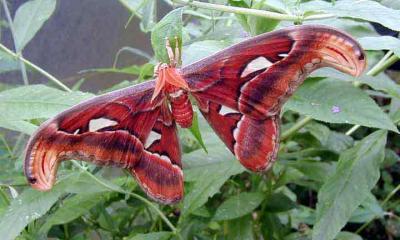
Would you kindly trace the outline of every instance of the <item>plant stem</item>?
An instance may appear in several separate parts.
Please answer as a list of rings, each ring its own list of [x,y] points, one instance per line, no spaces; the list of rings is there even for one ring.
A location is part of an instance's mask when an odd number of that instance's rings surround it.
[[[371,76],[375,76],[377,75],[386,69],[399,60],[399,57],[395,55],[391,55],[394,53],[391,51],[390,51],[385,54],[385,55],[379,62],[366,73],[366,75]],[[352,134],[362,126],[360,125],[354,125],[353,127],[348,130],[345,134],[349,136]]]
[[[2,44],[0,42],[0,49],[2,50],[11,56],[15,58],[20,60],[28,66],[32,68],[40,73],[53,82],[57,85],[64,90],[68,92],[71,92],[71,89],[70,89],[60,81],[52,75],[33,63],[26,59],[22,56],[19,54],[15,53]]]
[[[263,10],[245,8],[230,6],[215,4],[197,1],[183,0],[172,0],[172,2],[183,5],[200,8],[212,10],[216,10],[226,12],[238,14],[243,14],[257,16],[272,19],[280,20],[299,21],[301,17],[293,15],[288,14],[284,14]]]
[[[386,205],[389,200],[399,191],[400,191],[400,184],[398,185],[397,185],[395,189],[390,192],[382,202],[381,204],[382,208]],[[365,223],[359,228],[357,229],[355,233],[358,234],[366,228],[371,222],[375,220],[375,218],[374,218],[369,221]]]
[[[312,121],[312,118],[308,116],[297,122],[290,128],[286,131],[282,133],[281,137],[281,141],[285,140],[293,134],[299,130],[311,121]]]
[[[22,58],[22,54],[21,49],[18,49],[18,47],[16,43],[16,36],[13,21],[11,17],[10,11],[9,11],[6,0],[2,0],[2,3],[6,17],[8,22],[12,37],[15,49],[16,49],[17,55],[20,55]],[[26,68],[24,62],[19,59],[18,61],[21,69],[21,73],[24,84],[24,85],[28,85],[29,83]]]
[[[190,0],[172,0],[173,3],[181,4],[182,5],[200,8],[212,10],[216,10],[226,12],[238,14],[242,14],[255,16],[268,18],[270,19],[283,20],[299,22],[310,20],[316,20],[337,17],[332,14],[318,14],[304,17],[302,16],[298,16],[290,14],[279,13],[270,11],[255,9],[236,7],[232,6],[228,6],[203,2]]]

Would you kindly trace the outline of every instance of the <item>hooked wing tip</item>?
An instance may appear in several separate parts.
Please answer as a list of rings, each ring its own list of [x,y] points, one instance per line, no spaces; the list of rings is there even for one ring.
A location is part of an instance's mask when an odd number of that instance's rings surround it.
[[[24,172],[27,179],[32,188],[42,191],[47,191],[51,189],[56,179],[56,175],[58,167],[59,162],[57,154],[48,146],[48,141],[44,140],[43,138],[38,136],[39,131],[30,139],[27,147],[25,155],[24,168]]]

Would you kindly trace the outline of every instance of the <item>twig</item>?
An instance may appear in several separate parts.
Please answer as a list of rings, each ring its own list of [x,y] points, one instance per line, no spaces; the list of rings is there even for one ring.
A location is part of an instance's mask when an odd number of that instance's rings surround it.
[[[70,89],[60,81],[52,75],[33,63],[26,59],[22,56],[19,54],[15,53],[2,44],[0,42],[0,49],[7,53],[11,56],[15,58],[20,60],[28,66],[37,71],[53,82],[57,85],[64,90],[68,92],[71,92],[71,89]]]
[[[302,128],[311,121],[313,120],[312,118],[308,116],[297,122],[290,128],[287,131],[283,132],[280,139],[281,139],[281,141],[285,140],[296,132]]]
[[[8,22],[12,37],[15,49],[17,53],[18,56],[19,54],[22,58],[22,49],[19,49],[16,42],[16,37],[13,20],[12,20],[10,12],[8,8],[6,0],[2,0],[2,3],[6,17]],[[24,84],[24,85],[28,85],[29,83],[29,82],[25,65],[19,58],[19,62],[18,60],[21,69],[21,73]]]

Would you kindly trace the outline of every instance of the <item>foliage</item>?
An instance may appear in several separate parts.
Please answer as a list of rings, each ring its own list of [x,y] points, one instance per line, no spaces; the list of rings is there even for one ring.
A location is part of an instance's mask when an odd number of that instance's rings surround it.
[[[398,198],[400,169],[398,124],[400,120],[400,86],[383,71],[400,58],[400,41],[397,37],[379,36],[369,22],[379,23],[392,30],[400,31],[400,6],[394,1],[348,0],[326,1],[316,0],[302,1],[288,0],[254,1],[240,0],[218,1],[164,1],[171,11],[158,22],[157,13],[161,0],[119,0],[132,15],[126,24],[140,24],[141,30],[150,34],[155,57],[149,57],[143,50],[125,47],[116,53],[116,61],[123,50],[146,58],[149,63],[116,68],[117,63],[107,68],[82,70],[100,73],[124,73],[137,77],[137,82],[151,78],[156,61],[168,61],[165,49],[165,37],[169,38],[174,45],[176,36],[183,50],[182,63],[188,64],[230,45],[246,36],[258,34],[294,24],[325,24],[345,30],[357,38],[368,52],[369,72],[356,79],[329,69],[320,70],[304,83],[284,107],[281,146],[278,159],[272,170],[262,175],[247,172],[224,146],[199,114],[191,130],[179,129],[184,152],[185,199],[175,206],[164,206],[148,201],[129,173],[104,168],[67,162],[61,166],[58,182],[52,191],[44,193],[30,189],[23,176],[22,163],[23,148],[27,140],[27,134],[31,134],[42,121],[94,95],[79,91],[80,81],[69,89],[48,73],[22,56],[24,48],[51,16],[57,4],[56,0],[30,0],[20,6],[13,17],[7,19],[7,13],[2,20],[9,23],[1,27],[12,31],[16,53],[0,44],[0,73],[19,72],[26,78],[26,71],[37,72],[50,80],[47,85],[26,85],[16,82],[11,85],[0,84],[0,154],[2,163],[0,173],[0,234],[2,239],[43,239],[49,237],[63,239],[87,239],[96,235],[103,239],[324,239],[392,239],[400,236],[400,206]],[[131,85],[133,83],[125,81],[103,92]],[[3,8],[8,13],[6,1],[2,0]],[[187,5],[181,9],[177,4]]]

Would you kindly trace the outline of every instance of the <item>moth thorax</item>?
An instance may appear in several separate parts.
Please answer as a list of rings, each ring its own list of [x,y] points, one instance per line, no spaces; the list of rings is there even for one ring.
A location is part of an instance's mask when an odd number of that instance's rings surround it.
[[[187,93],[183,90],[180,89],[175,92],[169,94],[169,97],[171,105],[171,110],[174,117],[177,123],[183,128],[188,128],[191,126],[193,118],[193,111],[192,106]]]

